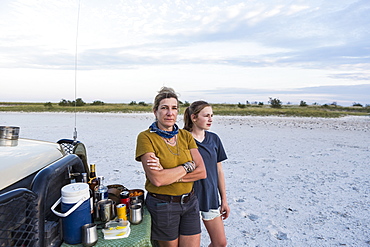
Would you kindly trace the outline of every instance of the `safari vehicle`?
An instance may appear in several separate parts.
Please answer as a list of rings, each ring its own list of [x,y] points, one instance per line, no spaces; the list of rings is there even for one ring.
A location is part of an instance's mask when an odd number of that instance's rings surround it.
[[[86,150],[84,144],[76,140],[62,139],[54,143],[43,141],[18,138],[19,134],[19,127],[0,126],[0,240],[0,246],[60,246],[62,243],[61,224],[60,219],[51,210],[51,206],[61,197],[61,188],[70,183],[76,181],[82,181],[82,173],[89,173],[89,168],[87,163]]]

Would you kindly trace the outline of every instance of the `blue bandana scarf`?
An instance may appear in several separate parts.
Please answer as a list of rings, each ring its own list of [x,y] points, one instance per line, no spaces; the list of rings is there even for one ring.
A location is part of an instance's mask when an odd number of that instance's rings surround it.
[[[173,127],[174,130],[172,131],[168,131],[162,130],[157,127],[157,122],[153,122],[151,126],[149,127],[150,131],[150,132],[154,132],[160,136],[164,138],[169,138],[167,139],[174,137],[177,133],[178,135],[179,129],[178,127],[175,123]]]

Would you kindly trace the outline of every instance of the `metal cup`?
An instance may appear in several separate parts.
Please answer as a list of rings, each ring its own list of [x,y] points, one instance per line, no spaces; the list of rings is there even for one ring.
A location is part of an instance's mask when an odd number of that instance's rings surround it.
[[[143,204],[143,201],[139,199],[134,199],[136,200],[131,200],[130,203],[132,205],[140,205],[142,208]]]
[[[82,242],[83,246],[87,247],[88,246],[94,246],[97,242],[98,241],[97,226],[95,223],[90,223],[82,226]]]
[[[139,199],[135,199],[137,200],[132,200],[130,201],[130,205],[138,205],[142,207],[140,208],[143,208],[143,201]],[[143,216],[144,211],[142,209],[141,212],[142,216]]]
[[[139,205],[131,205],[130,208],[130,222],[133,224],[140,224],[143,218],[142,211],[142,207]]]
[[[97,208],[98,208],[99,217],[102,222],[107,222],[111,220],[116,216],[115,209],[115,205],[114,201],[110,199],[105,199],[107,200],[102,200],[97,203],[98,204]]]

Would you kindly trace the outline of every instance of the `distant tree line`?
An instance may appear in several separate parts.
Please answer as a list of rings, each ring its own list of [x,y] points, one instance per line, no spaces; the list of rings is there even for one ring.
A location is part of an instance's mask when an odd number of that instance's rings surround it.
[[[60,106],[85,106],[86,104],[81,98],[77,98],[75,101],[73,100],[74,101],[63,99],[57,104]],[[102,101],[97,100],[92,102],[94,103],[89,104],[91,105],[102,105],[106,104]],[[52,108],[53,106],[51,102],[48,102],[43,105],[47,108]]]
[[[273,108],[282,108],[283,102],[279,99],[270,97],[268,103]],[[265,104],[262,102],[253,101],[255,102],[249,102],[247,99],[246,104],[243,104],[239,102],[237,106],[240,108],[244,108],[249,105],[255,105],[262,106]],[[335,106],[334,107],[338,106],[337,102],[333,102],[330,104],[325,104],[321,106],[323,107]],[[305,107],[309,105],[305,102],[305,101],[301,100],[299,106],[301,107]],[[351,105],[357,107],[363,107],[363,105],[359,103],[355,102]],[[370,107],[370,104],[368,104],[364,106],[366,107]],[[319,105],[319,104],[315,102],[313,105]],[[290,105],[291,103],[289,102],[286,104]]]
[[[60,106],[83,106],[87,104],[80,98],[77,98],[76,101],[72,101],[64,99],[63,99],[57,104]]]
[[[86,103],[81,99],[83,98],[78,98],[74,101],[63,99],[57,104],[60,106],[84,106],[88,103]],[[279,99],[270,97],[268,103],[272,108],[282,108],[283,104],[283,102]],[[251,105],[262,106],[264,105],[264,103],[255,101],[254,102],[250,102],[247,100],[245,104],[243,104],[239,102],[236,107],[243,108],[244,108]],[[136,101],[132,101],[127,105],[131,105],[148,106],[148,103],[141,101],[137,103]],[[89,104],[90,105],[102,105],[106,104],[104,102],[99,100],[96,100]],[[338,106],[336,101],[331,103],[322,105],[322,107],[334,107]],[[190,105],[191,104],[187,101],[183,102],[179,101],[180,105],[184,107],[186,107]],[[305,101],[301,100],[299,104],[300,107],[307,107],[308,105]],[[47,108],[52,108],[53,106],[51,102],[48,102],[43,105]],[[359,103],[355,102],[353,102],[352,106],[359,107],[363,107],[363,105]],[[319,104],[315,102],[315,103],[311,104],[314,105],[318,106]],[[370,107],[370,103],[364,106],[366,107]],[[289,105],[292,103],[288,102],[287,104]]]
[[[72,101],[63,99],[57,104],[60,106],[83,106],[87,104],[80,98],[77,98],[76,101]],[[90,105],[102,105],[106,104],[102,101],[96,100],[97,101],[93,101]]]
[[[136,101],[132,101],[128,104],[131,105],[137,105],[144,106],[148,106],[148,104],[143,101],[137,103]]]

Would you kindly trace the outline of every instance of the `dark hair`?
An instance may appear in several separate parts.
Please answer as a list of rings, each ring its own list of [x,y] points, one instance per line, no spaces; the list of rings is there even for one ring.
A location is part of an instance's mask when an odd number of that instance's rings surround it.
[[[162,100],[168,98],[175,98],[177,101],[178,104],[178,97],[174,89],[167,87],[162,87],[156,96],[154,100],[153,109],[154,110],[158,110],[159,105],[161,101]]]
[[[186,109],[184,113],[184,129],[190,131],[192,131],[193,126],[193,122],[191,118],[192,117],[190,116],[194,114],[197,118],[198,114],[206,107],[211,105],[205,101],[195,101],[188,107]]]

